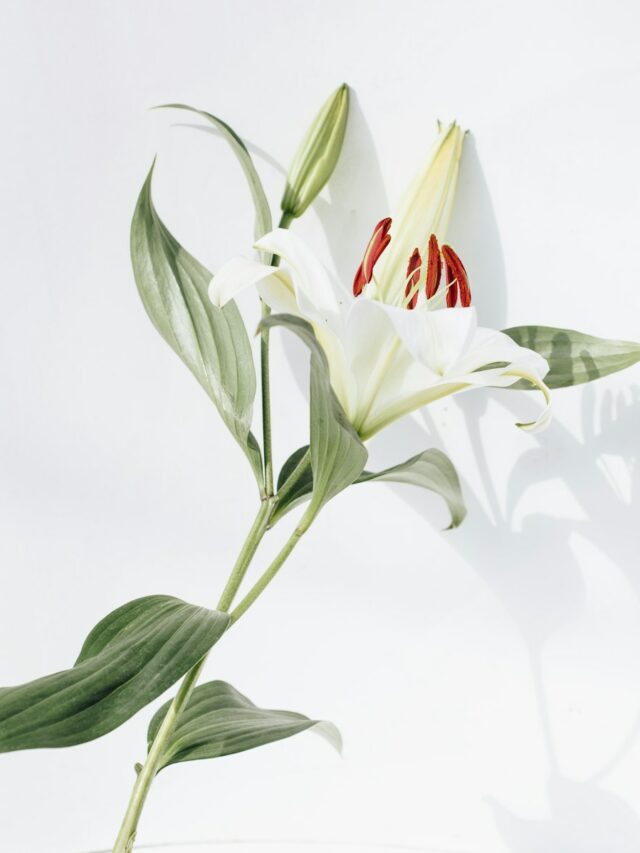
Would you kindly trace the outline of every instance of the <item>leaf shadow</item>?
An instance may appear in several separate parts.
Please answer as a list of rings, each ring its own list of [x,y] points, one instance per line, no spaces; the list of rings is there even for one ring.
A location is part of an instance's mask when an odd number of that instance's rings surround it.
[[[640,707],[635,724],[618,738],[618,746],[599,770],[583,781],[572,780],[560,768],[544,675],[543,654],[552,635],[582,613],[587,603],[584,574],[570,542],[576,532],[611,560],[640,599],[640,574],[629,548],[628,531],[637,523],[640,489],[637,439],[640,415],[640,389],[633,387],[630,399],[615,398],[607,391],[599,407],[592,385],[555,392],[580,395],[583,437],[577,438],[556,419],[543,437],[532,436],[536,446],[521,453],[501,494],[493,479],[490,452],[483,439],[482,423],[490,403],[502,406],[516,420],[521,419],[523,405],[535,407],[539,402],[515,391],[494,391],[465,395],[455,401],[465,422],[471,454],[477,466],[484,494],[474,494],[467,484],[465,490],[469,514],[461,528],[445,533],[449,545],[473,567],[512,619],[526,646],[549,770],[546,782],[550,817],[543,821],[526,820],[512,813],[494,797],[485,797],[499,831],[512,853],[585,853],[613,849],[622,853],[635,851],[640,833],[640,816],[620,797],[602,787],[602,780],[628,753],[640,733]],[[335,268],[345,277],[355,270],[373,223],[390,211],[372,136],[355,97],[342,161],[329,185],[330,204],[318,198],[314,207],[320,218]],[[484,325],[502,329],[506,324],[507,302],[506,274],[497,221],[473,136],[467,139],[462,163],[458,199],[448,236],[472,271],[472,286]],[[403,447],[403,459],[433,446],[448,451],[428,409],[418,418],[407,418],[394,424],[374,439],[371,446],[377,468],[399,463],[397,447]],[[541,512],[526,515],[515,525],[524,496],[538,484],[561,480],[583,513],[582,519]],[[416,489],[391,485],[395,493],[422,518],[430,516],[437,499]],[[628,473],[631,484],[631,502],[624,500],[606,474],[604,456],[616,456]],[[299,387],[307,391],[307,359],[293,342],[284,342]]]
[[[577,533],[610,559],[640,602],[640,577],[635,556],[630,549],[629,532],[637,522],[640,499],[640,468],[637,441],[640,424],[640,388],[633,385],[625,396],[606,391],[598,408],[596,390],[591,385],[565,392],[581,394],[582,436],[580,440],[556,420],[542,437],[533,436],[537,445],[521,454],[509,477],[505,495],[499,495],[491,477],[487,451],[480,436],[486,401],[470,395],[460,401],[471,446],[486,489],[484,502],[466,486],[469,516],[460,529],[446,534],[449,545],[471,565],[501,603],[517,627],[527,651],[549,772],[546,784],[550,816],[544,820],[528,820],[515,815],[494,797],[486,797],[499,831],[513,853],[581,853],[611,849],[625,853],[637,849],[640,818],[623,798],[603,788],[602,782],[628,754],[640,735],[640,706],[628,731],[619,733],[613,754],[588,779],[577,781],[563,773],[557,753],[543,664],[545,650],[554,633],[580,616],[586,606],[586,586],[583,571],[570,543]],[[524,497],[531,488],[560,479],[582,511],[583,519],[540,513],[525,515],[516,529],[516,515]],[[400,440],[405,448],[436,446],[447,449],[427,412],[423,424],[408,420],[382,436],[377,450],[390,461]],[[631,501],[622,497],[606,471],[606,458],[615,456],[629,474]],[[511,392],[494,392],[490,395],[515,419],[522,413],[522,396]],[[424,517],[426,499],[408,489],[395,489],[400,498]]]

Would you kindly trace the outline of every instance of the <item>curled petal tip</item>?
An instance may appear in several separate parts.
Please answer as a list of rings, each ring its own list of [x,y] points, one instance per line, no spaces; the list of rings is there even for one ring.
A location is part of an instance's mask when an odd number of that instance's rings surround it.
[[[508,371],[507,375],[511,375],[523,379],[528,382],[543,394],[545,402],[545,407],[539,416],[535,421],[527,422],[519,422],[515,425],[521,429],[530,432],[540,432],[547,428],[551,420],[551,395],[548,386],[535,374],[522,371],[514,371]]]

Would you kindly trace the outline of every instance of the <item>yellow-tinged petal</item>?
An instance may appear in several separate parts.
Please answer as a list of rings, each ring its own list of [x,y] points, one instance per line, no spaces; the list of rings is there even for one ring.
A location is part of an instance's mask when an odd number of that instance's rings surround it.
[[[391,244],[379,263],[376,276],[382,288],[382,298],[389,303],[400,304],[403,297],[407,262],[416,247],[426,247],[431,234],[435,234],[439,242],[444,241],[456,192],[460,162],[465,134],[455,121],[441,128],[426,164],[407,190],[396,213],[392,218],[391,235]]]
[[[522,429],[532,432],[542,431],[547,428],[551,419],[551,395],[548,387],[540,378],[533,373],[529,373],[524,371],[509,371],[508,375],[512,375],[525,380],[542,392],[545,400],[545,407],[535,421],[529,422],[520,422],[515,425]]]

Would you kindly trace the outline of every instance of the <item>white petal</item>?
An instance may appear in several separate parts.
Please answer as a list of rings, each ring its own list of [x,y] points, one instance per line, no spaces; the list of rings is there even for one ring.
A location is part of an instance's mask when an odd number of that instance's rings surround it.
[[[541,413],[535,421],[526,423],[517,423],[516,425],[522,429],[533,432],[537,432],[546,429],[550,422],[551,418],[551,396],[548,387],[534,374],[529,374],[524,371],[520,373],[520,377],[528,381],[542,392],[545,400],[545,406]]]
[[[291,281],[285,270],[278,269],[274,274],[267,277],[258,282],[257,286],[258,292],[261,298],[269,307],[275,313],[280,313],[296,315],[300,315],[300,312]]]
[[[541,379],[545,376],[549,368],[548,364],[542,356],[532,350],[518,345],[507,335],[502,332],[483,327],[477,327],[471,344],[466,351],[462,353],[455,366],[455,373],[471,373],[491,364],[505,363],[510,364],[512,368],[535,374]]]
[[[224,264],[211,280],[209,287],[209,296],[212,302],[220,308],[245,289],[256,286],[261,297],[272,310],[279,313],[299,314],[292,285],[285,271],[273,266],[265,265],[253,260],[237,257]]]
[[[388,377],[393,374],[399,357],[411,362],[411,358],[402,345],[392,324],[378,302],[360,296],[353,304],[347,314],[343,342],[347,368],[352,375],[355,388],[355,403],[352,407],[354,427],[358,430],[372,414],[382,397],[386,399],[389,381]]]
[[[292,280],[295,288],[298,304],[303,314],[320,322],[335,321],[347,301],[347,295],[335,284],[325,268],[303,241],[296,235],[284,229],[277,229],[263,237],[255,244],[255,248],[278,255],[290,267]]]
[[[242,291],[257,284],[261,280],[271,275],[277,271],[276,267],[268,266],[257,261],[236,257],[225,263],[213,277],[209,285],[209,297],[216,306],[221,307],[234,298]]]
[[[477,328],[477,319],[474,307],[445,309],[437,311],[430,310],[424,305],[412,310],[377,303],[387,315],[404,344],[414,357],[439,377],[448,377],[455,367],[472,345]],[[489,362],[482,362],[481,366]]]
[[[412,182],[392,220],[390,245],[379,262],[377,272],[387,302],[400,302],[404,291],[404,280],[408,261],[415,247],[423,251],[431,233],[435,233],[440,243],[444,240],[456,191],[460,160],[465,134],[454,121],[446,127],[442,127],[425,166]]]
[[[471,308],[434,311],[416,309],[412,311],[373,303],[387,317],[413,359],[401,361],[399,352],[395,362],[387,365],[384,385],[379,386],[377,398],[369,408],[360,428],[361,436],[366,439],[394,420],[437,399],[476,387],[506,387],[522,379],[528,380],[544,393],[547,405],[537,420],[529,424],[517,424],[522,428],[530,430],[545,428],[550,418],[550,397],[542,379],[548,369],[547,361],[538,354],[518,345],[505,334],[476,326],[475,312]]]

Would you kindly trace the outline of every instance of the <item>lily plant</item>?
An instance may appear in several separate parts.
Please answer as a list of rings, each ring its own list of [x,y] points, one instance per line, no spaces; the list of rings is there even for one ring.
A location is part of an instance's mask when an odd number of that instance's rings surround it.
[[[535,388],[544,394],[544,405],[535,421],[517,425],[530,430],[545,427],[550,417],[550,390],[576,385],[631,366],[640,360],[640,345],[544,326],[523,326],[499,331],[478,325],[471,278],[456,251],[446,241],[446,230],[454,203],[465,134],[455,122],[441,127],[426,163],[394,215],[378,221],[356,271],[336,281],[316,255],[289,227],[312,206],[337,164],[347,129],[349,93],[345,84],[330,96],[312,123],[293,160],[281,202],[280,226],[276,228],[260,177],[241,137],[219,117],[178,103],[164,106],[194,112],[214,126],[236,154],[252,197],[255,215],[253,243],[259,257],[233,258],[213,275],[177,241],[160,219],[151,197],[152,168],[140,193],[131,228],[131,257],[138,291],[151,322],[197,378],[246,457],[257,483],[257,511],[214,608],[194,605],[169,596],[153,594],[125,604],[102,619],[89,633],[73,666],[34,681],[0,690],[0,751],[73,746],[106,735],[180,681],[176,694],[157,709],[149,724],[145,759],[135,765],[133,787],[112,852],[133,851],[143,808],[157,773],[174,763],[222,757],[314,729],[340,749],[340,735],[334,725],[295,712],[260,708],[225,681],[200,682],[210,650],[263,594],[326,503],[347,487],[372,481],[393,481],[429,489],[444,498],[455,528],[467,514],[459,479],[451,459],[434,447],[381,472],[367,471],[367,441],[390,423],[445,396],[480,387]],[[276,480],[273,466],[269,350],[271,329],[280,326],[298,335],[310,350],[309,443],[291,451]],[[249,334],[234,297],[253,287],[261,301],[260,343],[261,441],[253,434],[253,411],[258,384]],[[293,531],[273,560],[244,587],[246,576],[262,540],[284,514],[305,503]]]

